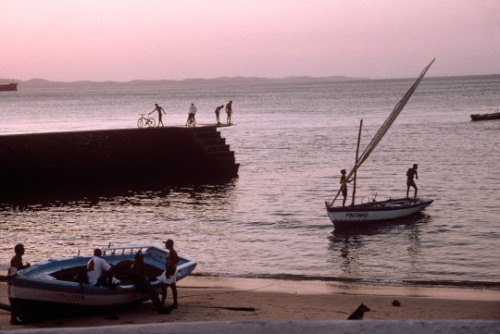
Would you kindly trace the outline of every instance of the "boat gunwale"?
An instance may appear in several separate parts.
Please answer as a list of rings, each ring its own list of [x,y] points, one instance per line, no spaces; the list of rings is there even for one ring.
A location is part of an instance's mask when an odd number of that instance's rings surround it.
[[[401,201],[410,202],[414,200],[403,198],[397,199],[391,199],[383,201],[377,202],[366,203],[348,206],[343,207],[339,206],[335,207],[330,207],[328,203],[325,200],[326,207],[328,212],[333,212],[337,213],[346,212],[368,212],[389,211],[404,210],[418,207],[422,206],[425,207],[431,204],[435,200],[429,199],[420,199],[412,204],[408,204],[399,206],[384,206],[387,204],[396,203]]]

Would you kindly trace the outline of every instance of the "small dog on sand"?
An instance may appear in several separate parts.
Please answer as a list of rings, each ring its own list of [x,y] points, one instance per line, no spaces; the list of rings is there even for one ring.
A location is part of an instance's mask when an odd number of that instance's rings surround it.
[[[363,303],[346,319],[349,320],[362,320],[363,318],[364,313],[370,311],[370,308],[369,308],[365,305]]]

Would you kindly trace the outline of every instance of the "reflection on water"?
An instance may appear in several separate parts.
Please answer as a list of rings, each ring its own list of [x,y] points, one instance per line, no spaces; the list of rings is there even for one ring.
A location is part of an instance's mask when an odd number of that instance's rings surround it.
[[[168,237],[182,241],[183,254],[197,254],[189,250],[196,249],[199,245],[198,240],[216,234],[220,227],[218,224],[207,225],[207,221],[228,222],[234,208],[234,191],[237,179],[225,183],[213,184],[180,184],[152,190],[130,190],[122,192],[115,191],[105,194],[72,193],[71,197],[60,197],[61,194],[49,194],[37,201],[32,200],[3,203],[0,207],[0,232],[4,241],[1,250],[0,267],[5,266],[11,253],[11,245],[20,242],[25,243],[27,257],[32,263],[49,258],[75,255],[80,251],[84,253],[95,247],[102,247],[110,243],[114,245],[140,244],[149,243],[160,245]]]
[[[349,227],[336,228],[329,237],[329,251],[336,252],[341,260],[340,266],[343,273],[348,277],[362,277],[362,271],[360,267],[369,260],[371,255],[378,258],[378,254],[371,254],[364,249],[370,246],[366,244],[381,235],[399,234],[405,239],[406,250],[412,272],[418,272],[418,267],[422,260],[419,256],[421,252],[420,233],[420,225],[427,223],[431,220],[430,216],[423,213],[418,213],[408,217],[390,221],[378,222],[366,224],[355,224]]]

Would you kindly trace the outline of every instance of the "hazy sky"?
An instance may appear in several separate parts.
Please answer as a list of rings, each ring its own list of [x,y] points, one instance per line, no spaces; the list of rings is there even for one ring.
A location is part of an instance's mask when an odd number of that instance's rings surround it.
[[[338,75],[375,78],[415,77],[426,64],[437,57],[429,76],[446,76],[484,74],[500,74],[500,0],[0,0],[0,78],[23,80],[34,78],[67,81],[88,80],[103,81],[107,80],[211,78],[226,76],[246,76],[269,77]]]

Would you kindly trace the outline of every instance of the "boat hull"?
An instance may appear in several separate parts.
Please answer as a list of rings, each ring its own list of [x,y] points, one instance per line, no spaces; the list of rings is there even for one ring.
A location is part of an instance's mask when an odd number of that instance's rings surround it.
[[[0,84],[0,91],[17,91],[17,88],[18,84],[16,83],[10,83],[8,84]]]
[[[392,199],[384,201],[369,203],[343,207],[330,207],[328,203],[325,202],[328,215],[335,227],[342,227],[351,226],[355,224],[385,221],[398,219],[406,217],[422,211],[433,202],[433,200],[425,199],[419,199],[415,200],[404,198]]]
[[[483,114],[471,114],[470,116],[472,121],[478,121],[489,120],[500,119],[500,112],[495,112],[497,113]]]
[[[131,281],[125,281],[111,288],[101,286],[97,287],[84,282],[82,275],[86,276],[86,265],[91,256],[77,256],[70,258],[51,260],[36,264],[9,277],[9,300],[21,319],[28,322],[43,318],[59,316],[69,314],[93,313],[139,303],[147,299],[148,295],[142,295]],[[166,258],[169,251],[152,246],[135,246],[132,247],[103,248],[103,258],[114,266],[116,277],[120,278],[120,271],[124,275],[128,275],[128,269],[134,258],[135,252],[142,250],[148,270],[147,275],[153,288],[159,288],[161,282],[156,278],[164,271]],[[197,265],[195,261],[179,256],[180,260],[177,272],[177,280],[181,280],[192,272]]]

